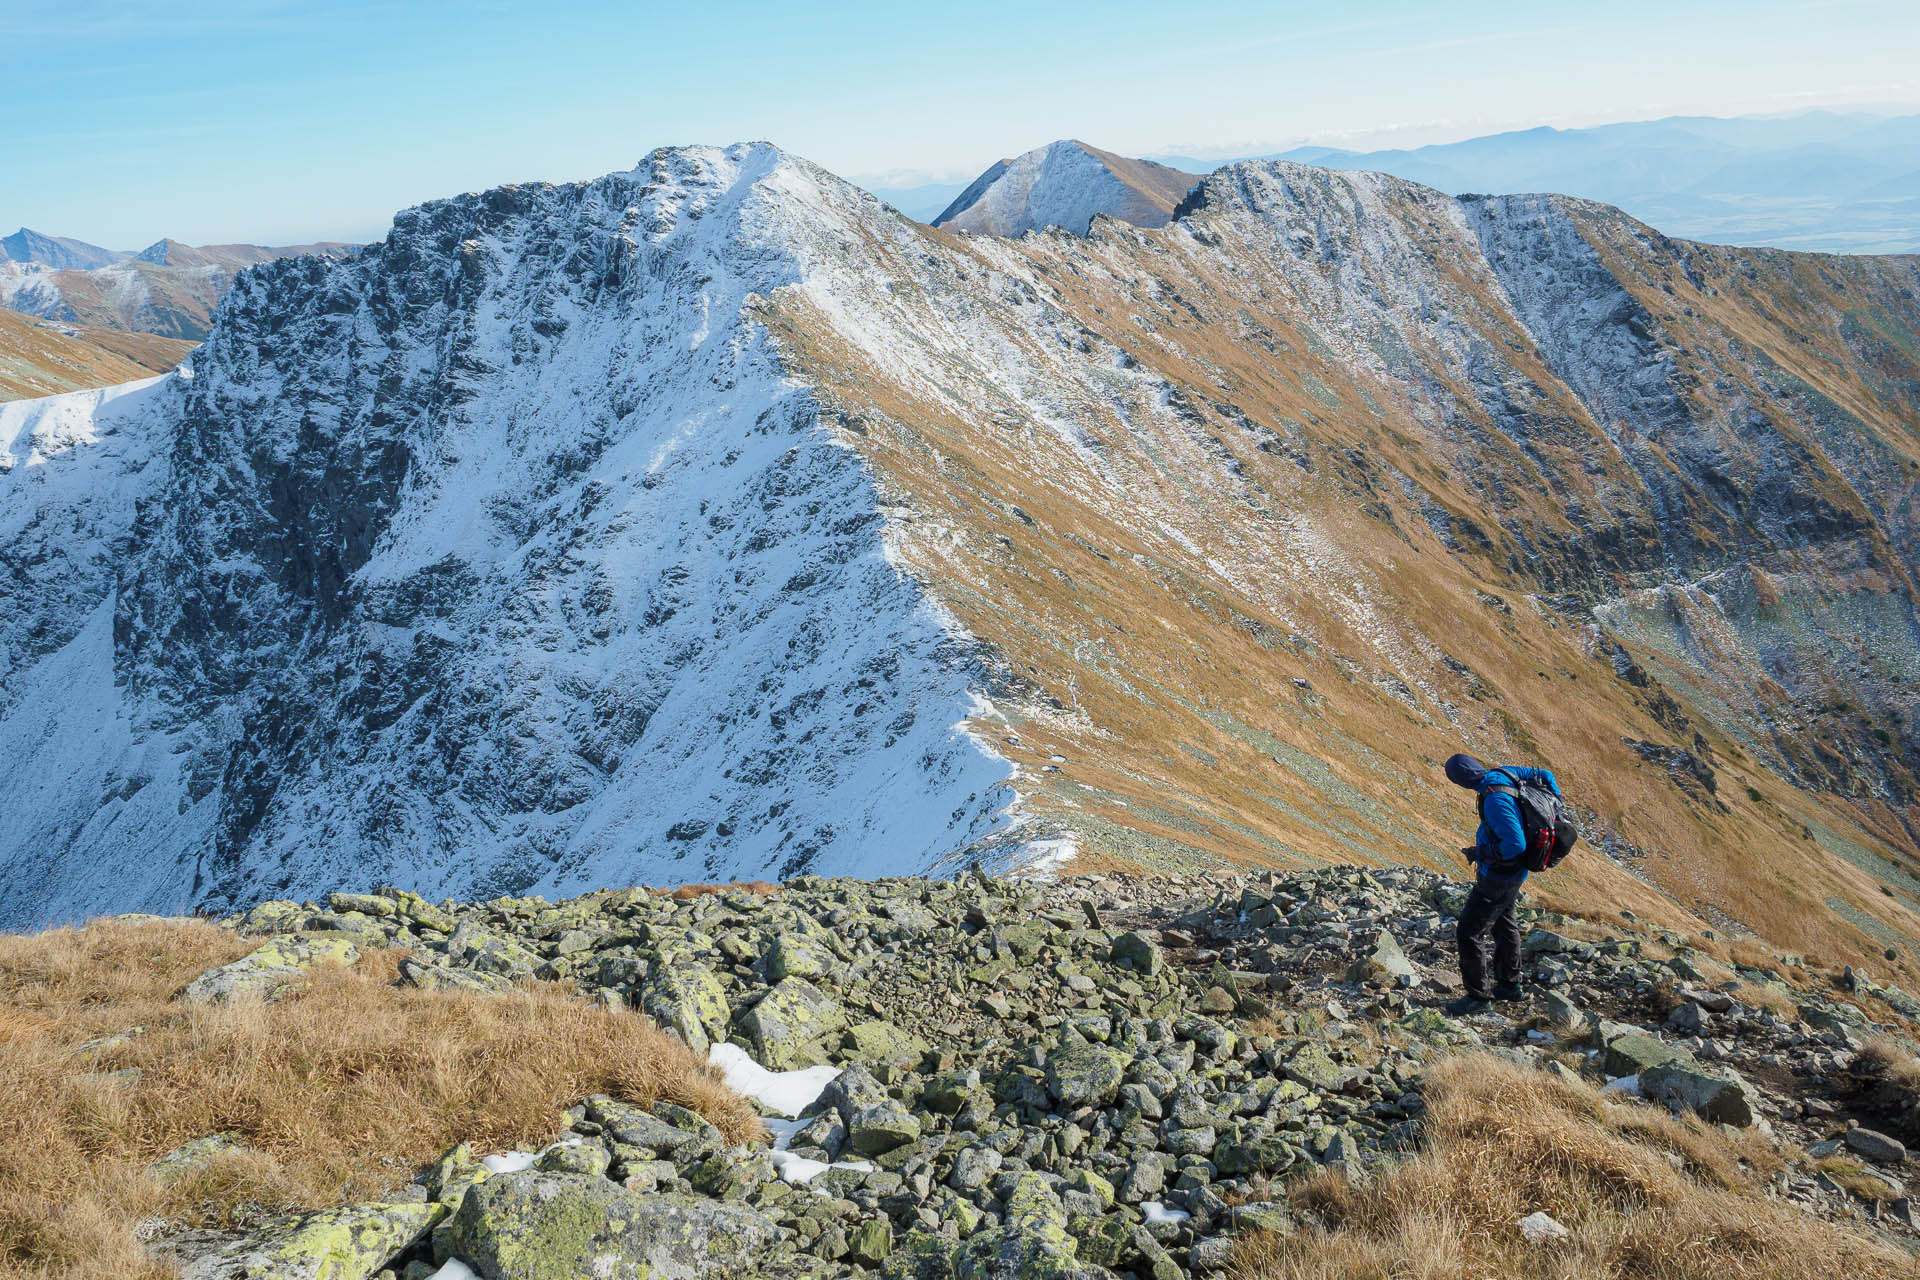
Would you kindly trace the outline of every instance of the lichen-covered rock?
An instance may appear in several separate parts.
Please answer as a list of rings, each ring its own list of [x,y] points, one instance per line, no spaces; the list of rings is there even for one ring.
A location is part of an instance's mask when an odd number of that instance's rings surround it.
[[[786,1070],[818,1060],[817,1046],[823,1038],[847,1027],[847,1015],[839,1003],[803,978],[788,978],[771,987],[758,1003],[738,1016],[735,1023],[752,1044],[755,1058],[773,1070]]]
[[[236,1135],[223,1132],[196,1138],[173,1149],[154,1160],[149,1167],[151,1172],[165,1179],[174,1179],[204,1168],[222,1155],[243,1149]]]
[[[452,1252],[487,1280],[574,1280],[587,1275],[599,1280],[694,1280],[701,1277],[749,1274],[752,1259],[778,1238],[778,1227],[763,1215],[740,1204],[681,1194],[636,1194],[600,1177],[526,1171],[490,1177],[470,1190],[452,1220],[446,1241]]]
[[[335,912],[353,912],[376,917],[386,917],[395,914],[395,905],[392,899],[381,895],[343,892],[336,892],[328,895],[328,907]]]
[[[510,979],[530,977],[541,964],[540,957],[515,941],[469,921],[462,921],[446,942],[446,954],[451,960],[464,967]]]
[[[1150,976],[1158,974],[1164,966],[1164,952],[1158,943],[1141,932],[1126,932],[1114,940],[1110,952],[1110,959],[1113,964],[1129,967],[1136,971]]]
[[[247,1239],[237,1247],[198,1258],[182,1269],[183,1280],[364,1280],[380,1271],[395,1256],[415,1243],[447,1214],[446,1206],[436,1203],[381,1203],[357,1204],[305,1215],[288,1225]]]
[[[1337,1090],[1345,1076],[1345,1071],[1319,1043],[1307,1042],[1298,1046],[1286,1060],[1283,1068],[1287,1077],[1311,1091],[1324,1092]]]
[[[441,934],[452,934],[457,926],[457,922],[450,912],[407,890],[395,890],[393,896],[395,914],[423,931]]]
[[[1692,1067],[1693,1057],[1684,1047],[1663,1041],[1657,1037],[1638,1032],[1614,1034],[1605,1040],[1601,1064],[1608,1075],[1618,1077],[1633,1075],[1655,1067],[1676,1064]]]
[[[504,975],[436,962],[419,954],[407,954],[399,963],[400,978],[405,984],[427,990],[457,990],[488,994],[506,992],[514,989],[514,981]]]
[[[841,1047],[845,1056],[861,1061],[885,1063],[904,1063],[918,1061],[931,1047],[927,1041],[888,1022],[873,1020],[851,1026],[842,1036]]]
[[[762,965],[768,984],[776,984],[790,977],[816,979],[829,975],[835,959],[822,942],[792,934],[783,934],[772,943],[763,956]]]
[[[1056,1100],[1068,1107],[1109,1105],[1115,1100],[1125,1079],[1127,1059],[1123,1053],[1100,1045],[1070,1039],[1047,1054],[1045,1064],[1047,1092]]]
[[[288,934],[272,938],[251,953],[227,965],[203,973],[187,986],[183,997],[196,1003],[224,1003],[242,994],[253,992],[265,993],[305,974],[320,963],[351,964],[360,953],[350,938],[339,934]]]
[[[731,1017],[725,991],[711,970],[697,964],[661,964],[653,967],[640,991],[639,1002],[643,1011],[676,1035],[697,1054],[705,1056],[714,1040],[723,1039]]]

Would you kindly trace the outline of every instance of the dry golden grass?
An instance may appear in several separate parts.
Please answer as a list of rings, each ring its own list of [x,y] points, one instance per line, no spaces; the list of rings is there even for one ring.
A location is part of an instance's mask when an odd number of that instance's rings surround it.
[[[1324,1224],[1284,1238],[1264,1234],[1242,1242],[1231,1272],[1232,1280],[1438,1280],[1494,1276],[1533,1280],[1763,1280],[1879,1280],[1920,1274],[1905,1256],[1764,1197],[1760,1181],[1777,1163],[1759,1137],[1735,1140],[1646,1106],[1604,1100],[1589,1088],[1493,1058],[1472,1056],[1441,1063],[1428,1072],[1426,1142],[1421,1154],[1366,1182],[1322,1172],[1293,1187],[1293,1205],[1317,1214]],[[1543,1247],[1524,1242],[1516,1227],[1519,1218],[1544,1210],[1572,1231],[1569,1241]]]
[[[732,892],[742,892],[755,896],[766,896],[778,892],[780,885],[763,881],[686,884],[669,890],[661,889],[652,891],[657,895],[680,901],[692,901],[704,896]]]
[[[1920,1059],[1898,1042],[1888,1036],[1868,1036],[1861,1049],[1856,1064],[1861,1071],[1881,1081],[1912,1091],[1920,1091]]]
[[[174,997],[194,975],[245,953],[252,944],[206,922],[108,922],[28,936],[0,937],[0,1148],[0,1276],[165,1276],[134,1243],[133,1224],[151,1214],[189,1223],[234,1220],[262,1210],[317,1207],[380,1195],[459,1140],[499,1150],[543,1141],[559,1129],[564,1108],[601,1091],[645,1104],[661,1097],[696,1108],[738,1141],[762,1132],[757,1116],[685,1048],[636,1014],[608,1011],[546,984],[495,997],[395,987],[396,951],[370,954],[353,966],[323,966],[299,989],[276,1001],[245,1000],[221,1007],[187,1005]],[[153,1159],[194,1138],[225,1131],[243,1146],[188,1176],[163,1183],[148,1168]],[[144,1031],[90,1052],[81,1045],[137,1027]],[[128,1069],[141,1073],[128,1083],[100,1074]]]

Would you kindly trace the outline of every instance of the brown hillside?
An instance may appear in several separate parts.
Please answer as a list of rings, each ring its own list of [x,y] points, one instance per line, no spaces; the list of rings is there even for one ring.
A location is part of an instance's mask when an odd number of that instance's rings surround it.
[[[1824,745],[1818,689],[1841,674],[1803,643],[1790,678],[1743,657],[1737,698],[1708,696],[1724,672],[1639,627],[1595,625],[1612,601],[1680,575],[1779,570],[1828,612],[1912,600],[1912,576],[1895,549],[1903,468],[1885,459],[1844,475],[1845,442],[1871,436],[1904,461],[1915,457],[1912,336],[1920,322],[1900,259],[1833,269],[1794,255],[1676,247],[1618,215],[1564,201],[1550,210],[1632,298],[1658,297],[1651,356],[1680,394],[1671,445],[1704,450],[1737,405],[1737,429],[1792,464],[1759,498],[1722,493],[1689,458],[1647,466],[1601,406],[1562,376],[1575,338],[1528,323],[1455,201],[1408,183],[1279,165],[1242,165],[1213,176],[1197,213],[1168,228],[992,241],[927,232],[861,246],[903,282],[872,310],[917,343],[908,369],[792,289],[768,304],[764,316],[905,510],[895,536],[901,558],[1005,661],[998,717],[974,722],[1018,761],[1033,807],[1078,832],[1089,854],[1157,867],[1215,860],[1281,865],[1354,858],[1448,866],[1472,828],[1470,804],[1437,771],[1451,750],[1552,765],[1596,814],[1583,855],[1540,887],[1557,898],[1753,929],[1831,959],[1873,959],[1895,941],[1905,969],[1919,940],[1910,736],[1873,755]],[[1848,408],[1822,447],[1808,437],[1787,387],[1799,378]]]
[[[51,322],[0,309],[0,400],[29,398],[126,382],[148,377],[176,366],[196,346],[193,342],[144,334],[81,327]]]

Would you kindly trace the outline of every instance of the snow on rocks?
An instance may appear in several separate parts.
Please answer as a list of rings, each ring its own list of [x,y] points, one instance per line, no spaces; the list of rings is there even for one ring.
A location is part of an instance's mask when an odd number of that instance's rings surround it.
[[[757,1063],[742,1047],[729,1043],[715,1043],[710,1049],[709,1062],[721,1070],[726,1084],[735,1091],[788,1118],[798,1117],[813,1104],[840,1073],[840,1068],[826,1065],[781,1072],[771,1071]]]
[[[918,870],[997,831],[1013,801],[1007,761],[961,727],[982,691],[966,637],[890,556],[882,504],[862,459],[820,427],[818,403],[772,348],[751,307],[781,290],[865,288],[842,249],[883,213],[869,196],[770,146],[661,150],[633,171],[563,188],[536,184],[435,202],[400,214],[388,239],[347,260],[287,259],[241,274],[186,379],[0,408],[0,545],[46,567],[0,601],[0,754],[46,764],[0,782],[0,805],[17,818],[0,837],[0,923],[251,897],[264,879],[316,894],[369,868],[426,893],[562,892],[647,880]],[[125,875],[128,843],[142,849],[141,874]],[[225,779],[261,780],[244,798]]]

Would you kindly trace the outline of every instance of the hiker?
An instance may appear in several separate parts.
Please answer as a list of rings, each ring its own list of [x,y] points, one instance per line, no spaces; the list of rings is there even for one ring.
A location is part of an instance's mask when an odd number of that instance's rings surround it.
[[[1503,766],[1489,770],[1471,755],[1455,754],[1444,763],[1447,779],[1478,794],[1480,819],[1475,845],[1461,851],[1477,868],[1476,880],[1457,921],[1457,944],[1465,994],[1445,1007],[1454,1016],[1483,1012],[1495,1001],[1513,1001],[1525,998],[1521,986],[1521,936],[1516,914],[1520,890],[1527,877],[1528,839],[1523,826],[1517,789],[1520,783],[1540,783],[1559,796],[1559,785],[1549,770],[1519,766]],[[1489,989],[1486,953],[1491,932],[1496,985]]]

